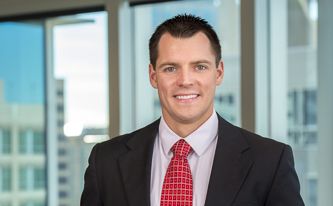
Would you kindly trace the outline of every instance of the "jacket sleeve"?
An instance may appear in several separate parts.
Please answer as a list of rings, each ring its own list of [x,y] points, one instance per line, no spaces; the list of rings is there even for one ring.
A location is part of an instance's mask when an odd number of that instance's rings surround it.
[[[84,188],[81,197],[80,206],[101,206],[103,205],[100,198],[100,193],[98,185],[97,173],[96,168],[96,156],[98,145],[98,144],[93,147],[89,159],[89,164],[86,170],[84,177]]]
[[[300,194],[300,187],[299,182],[294,166],[294,161],[291,146],[286,145],[282,151],[278,167],[277,168],[270,191],[266,200],[266,206],[304,206],[304,203]]]

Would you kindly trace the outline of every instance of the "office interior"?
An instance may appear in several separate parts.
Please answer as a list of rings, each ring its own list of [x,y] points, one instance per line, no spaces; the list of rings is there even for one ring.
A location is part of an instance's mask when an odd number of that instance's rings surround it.
[[[333,21],[333,0],[181,0],[176,1],[150,0],[29,0],[1,0],[0,5],[0,206],[67,206],[78,205],[83,186],[83,177],[91,149],[95,144],[139,128],[160,117],[160,106],[157,93],[149,84],[148,73],[149,56],[148,51],[148,40],[157,25],[166,19],[180,13],[190,13],[204,17],[217,30],[222,46],[222,58],[225,64],[225,79],[215,92],[215,110],[233,124],[262,135],[291,145],[294,153],[295,163],[301,186],[301,194],[307,206],[327,206],[333,203],[333,80]]]

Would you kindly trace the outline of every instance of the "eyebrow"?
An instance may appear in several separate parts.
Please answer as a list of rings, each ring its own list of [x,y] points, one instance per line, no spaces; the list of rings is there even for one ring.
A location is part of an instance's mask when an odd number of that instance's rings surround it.
[[[194,65],[203,63],[211,65],[213,63],[207,60],[199,60],[197,61],[192,62],[189,64]]]
[[[161,68],[165,66],[177,66],[181,65],[175,62],[165,62],[158,66],[158,68]],[[199,60],[191,62],[190,63],[191,65],[195,65],[204,63],[207,64],[212,65],[212,62],[202,59],[204,60]]]

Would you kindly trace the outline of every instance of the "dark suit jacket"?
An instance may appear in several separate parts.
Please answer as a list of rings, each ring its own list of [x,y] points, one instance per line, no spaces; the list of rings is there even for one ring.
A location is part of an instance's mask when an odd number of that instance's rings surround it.
[[[208,189],[205,206],[304,206],[300,193],[299,182],[294,167],[293,156],[290,146],[268,139],[259,136],[232,125],[219,116],[218,140]],[[159,120],[147,126],[132,133],[120,136],[96,145],[92,151],[89,160],[89,165],[86,171],[84,188],[81,199],[81,206],[150,206],[150,182],[151,164],[154,140],[158,131]]]

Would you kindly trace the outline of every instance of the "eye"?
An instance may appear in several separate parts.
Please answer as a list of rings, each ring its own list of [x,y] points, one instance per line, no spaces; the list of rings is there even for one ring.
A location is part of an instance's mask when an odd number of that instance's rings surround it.
[[[162,70],[165,72],[172,72],[176,71],[176,68],[173,66],[168,66],[170,67],[166,67]]]
[[[196,68],[197,70],[202,71],[207,69],[207,66],[203,65],[197,65]]]

